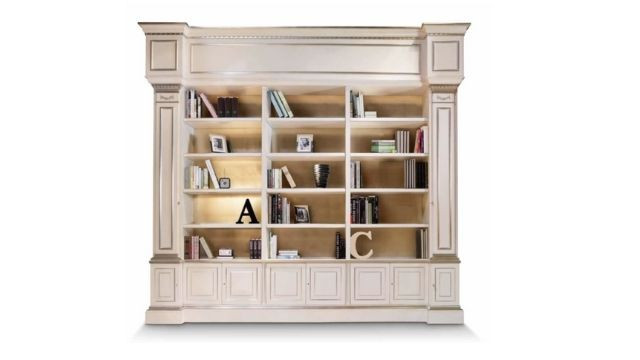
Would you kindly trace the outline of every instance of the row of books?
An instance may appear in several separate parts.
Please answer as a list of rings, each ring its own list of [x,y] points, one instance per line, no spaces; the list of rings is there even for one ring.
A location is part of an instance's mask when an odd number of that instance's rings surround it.
[[[205,115],[204,109],[206,109],[209,116],[214,118],[221,117],[239,117],[239,99],[236,97],[217,97],[217,103],[218,109],[216,110],[212,103],[209,100],[206,94],[202,93],[198,93],[195,89],[190,89],[187,91],[186,112],[186,118],[198,118],[207,117]]]
[[[395,153],[396,151],[396,140],[371,140],[371,152],[374,153]]]
[[[217,176],[210,159],[205,160],[206,168],[202,168],[196,165],[194,165],[187,167],[185,177],[185,187],[188,189],[207,189],[211,188],[210,185],[215,189],[219,189],[220,188]]]
[[[351,105],[350,110],[350,116],[354,118],[364,118],[366,114],[364,108],[364,96],[361,92],[355,93],[354,91],[350,90]]]
[[[261,239],[250,239],[249,242],[249,255],[250,259],[259,259],[261,258],[262,248],[262,244]]]
[[[359,161],[351,161],[350,166],[350,182],[351,188],[362,188],[363,186],[362,179],[361,162]]]
[[[378,195],[369,195],[367,196],[353,196],[351,199],[351,224],[375,224],[379,223],[379,218]]]
[[[290,203],[287,198],[279,194],[269,195],[268,202],[268,207],[269,213],[268,215],[270,224],[290,224],[291,217],[290,219],[291,208]]]
[[[427,163],[422,161],[418,161],[415,159],[408,159],[404,161],[404,188],[414,188],[423,189],[427,188],[427,175],[428,170]]]
[[[294,249],[295,250],[279,250],[278,249],[276,258],[279,259],[300,259],[300,256],[298,250]]]
[[[423,126],[416,131],[416,135],[414,145],[414,153],[428,153],[429,145],[429,134],[427,126]]]
[[[340,232],[336,232],[335,241],[335,258],[338,259],[345,259],[346,257],[346,244],[344,236],[343,238]]]
[[[267,184],[268,188],[282,188],[283,186],[282,179],[282,175],[284,175],[291,189],[296,188],[296,184],[293,179],[289,171],[288,170],[287,166],[283,166],[282,168],[270,169],[267,170]]]
[[[428,249],[428,234],[427,229],[418,229],[416,232],[416,259],[425,259],[429,258]]]
[[[410,131],[408,130],[396,130],[395,137],[395,142],[396,152],[401,153],[409,153],[410,145]]]
[[[278,90],[268,90],[267,95],[269,97],[272,104],[279,118],[291,118],[294,116],[288,103],[282,92]]]
[[[185,236],[184,255],[184,259],[206,259],[204,258],[213,259],[213,254],[204,237],[195,235],[193,236]]]

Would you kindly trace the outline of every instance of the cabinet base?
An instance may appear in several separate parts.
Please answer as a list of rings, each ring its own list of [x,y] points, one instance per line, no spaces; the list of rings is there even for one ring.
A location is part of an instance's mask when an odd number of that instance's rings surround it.
[[[179,324],[192,322],[231,323],[237,322],[256,323],[264,322],[271,323],[283,322],[288,323],[316,323],[339,322],[424,322],[430,324],[463,324],[463,311],[459,309],[442,309],[432,310],[417,307],[395,308],[348,307],[336,308],[255,308],[186,308],[168,309],[150,308],[146,313],[145,324]]]

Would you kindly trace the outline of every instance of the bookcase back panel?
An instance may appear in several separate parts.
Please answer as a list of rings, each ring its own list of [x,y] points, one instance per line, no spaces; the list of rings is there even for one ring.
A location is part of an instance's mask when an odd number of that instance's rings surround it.
[[[363,238],[357,242],[358,254],[367,254],[372,248],[373,252],[372,258],[388,257],[411,258],[416,258],[416,229],[405,228],[403,229],[372,229],[372,240]],[[367,231],[370,229],[358,229],[358,231]]]
[[[344,117],[345,115],[344,94],[338,95],[295,95],[284,93],[285,97],[295,117]],[[277,114],[273,106],[270,106],[270,117],[277,117]]]
[[[228,152],[261,152],[261,134],[259,128],[233,129],[196,129],[189,138],[189,147],[188,151],[192,153],[210,153],[212,150],[209,134],[223,135],[227,141]]]
[[[367,153],[371,152],[371,140],[394,140],[395,138],[396,130],[401,130],[403,129],[383,128],[356,128],[351,130],[351,151],[358,153]],[[415,143],[415,135],[416,131],[413,129],[406,129],[410,131],[410,151],[413,152],[413,146]]]
[[[380,223],[396,224],[397,223],[425,223],[428,218],[427,210],[426,206],[428,195],[416,194],[378,194],[379,200]]]
[[[334,224],[343,224],[345,219],[344,210],[344,194],[287,194],[283,196],[291,202],[291,223],[295,223],[295,218],[294,205],[308,205],[311,223]],[[329,211],[326,209],[332,209]]]
[[[425,115],[423,112],[424,102],[424,96],[370,96],[365,93],[364,96],[364,111],[377,111],[377,117],[421,117]]]
[[[313,134],[313,148],[314,152],[345,152],[345,146],[344,129],[340,128],[305,128],[303,129],[278,129],[273,131],[271,147],[271,152],[296,152],[296,142],[298,134]]]
[[[215,257],[217,256],[219,248],[232,248],[234,252],[234,257],[249,257],[249,240],[260,238],[260,229],[199,229],[190,234],[202,236],[205,238]]]
[[[282,250],[291,249],[299,249],[299,254],[303,257],[324,257],[335,258],[335,235],[338,230],[344,238],[345,234],[344,229],[273,229],[272,233],[278,235],[278,249]]]
[[[242,188],[261,188],[261,166],[259,160],[238,160],[212,159],[211,161],[218,179],[225,177],[231,178],[231,189]],[[204,160],[192,161],[193,164],[201,167],[202,168],[207,168]],[[190,161],[186,161],[186,166],[192,165]]]
[[[404,172],[403,161],[393,160],[383,160],[379,161],[361,161],[362,187],[365,188],[402,188],[404,183],[403,170]]]
[[[193,219],[195,223],[217,223],[234,224],[238,219],[241,213],[246,199],[249,199],[259,222],[261,218],[261,197],[258,195],[199,195],[192,200],[194,204]],[[249,223],[250,219],[247,215],[243,219],[244,223]]]
[[[298,188],[315,188],[315,183],[314,179],[313,166],[317,163],[328,164],[330,168],[330,172],[327,186],[330,188],[344,188],[345,186],[344,182],[345,178],[344,174],[345,170],[343,161],[272,161],[272,168],[280,168],[286,165]],[[288,183],[282,186],[288,187]]]

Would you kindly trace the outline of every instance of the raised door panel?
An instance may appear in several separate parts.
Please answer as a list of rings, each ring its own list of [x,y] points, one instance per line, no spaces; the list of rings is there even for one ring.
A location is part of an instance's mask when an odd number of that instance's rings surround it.
[[[351,264],[351,304],[369,305],[389,304],[389,291],[388,270],[389,268],[387,264]]]
[[[185,264],[185,283],[184,281],[185,294],[184,301],[185,305],[211,305],[220,303],[221,273],[221,265],[217,264]]]
[[[345,294],[346,266],[343,264],[333,265],[335,264],[309,264],[307,267],[307,304],[318,305],[345,305]]]
[[[181,300],[180,295],[179,281],[180,271],[180,265],[170,264],[153,264],[151,267],[151,294],[150,303],[152,307],[167,307],[178,306]]]
[[[223,304],[261,304],[262,282],[262,265],[258,264],[224,264],[223,268],[224,274],[224,282],[223,287],[224,291]]]
[[[431,177],[432,208],[430,212],[430,237],[431,255],[443,254],[452,255],[457,253],[457,213],[456,208],[457,204],[456,185],[456,136],[455,107],[453,103],[433,103],[432,138],[432,161],[431,165],[434,170]]]
[[[393,264],[391,267],[392,276],[391,287],[392,291],[391,304],[397,304],[420,305],[426,305],[426,290],[427,286],[426,265],[400,264]]]
[[[268,264],[266,267],[266,304],[291,305],[301,305],[305,303],[305,264]]]
[[[431,299],[431,306],[459,306],[458,295],[458,264],[433,264],[431,272],[431,282],[433,289]]]
[[[463,36],[436,36],[430,35],[427,39],[427,66],[428,68],[427,75],[431,84],[457,84],[461,82],[464,76],[463,51]]]

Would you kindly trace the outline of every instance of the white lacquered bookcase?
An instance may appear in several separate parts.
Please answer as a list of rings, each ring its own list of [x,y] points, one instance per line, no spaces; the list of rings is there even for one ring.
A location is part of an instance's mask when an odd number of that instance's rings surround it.
[[[413,28],[194,28],[184,23],[139,23],[146,36],[146,76],[154,89],[154,177],[153,254],[150,261],[150,306],[146,313],[147,324],[177,324],[187,322],[388,322],[463,323],[463,312],[460,306],[457,228],[457,89],[463,78],[463,37],[470,24],[426,24]],[[215,101],[219,95],[239,98],[239,117],[230,118],[190,118],[186,116],[186,89],[196,89]],[[371,139],[393,139],[396,129],[410,129],[412,149],[416,130],[425,125],[429,130],[428,153],[370,153]],[[310,206],[310,224],[269,224],[268,197],[280,193],[292,203]],[[219,177],[231,178],[231,189],[186,189],[186,169],[191,165],[203,166],[210,159]],[[184,259],[184,237],[192,235],[204,236],[215,255],[219,248],[234,248],[235,259]],[[376,224],[351,224],[351,197],[361,195],[378,195],[381,221]],[[406,189],[403,185],[403,160],[414,159],[428,163],[428,189]],[[298,187],[277,189],[267,188],[267,169],[287,166]],[[278,118],[267,95],[270,88],[282,91],[295,114],[293,118]],[[279,249],[299,249],[301,260],[269,259],[268,237],[277,233]],[[377,118],[353,118],[350,91],[364,94],[365,111],[377,111]],[[315,188],[312,166],[317,163],[330,164],[328,188]],[[246,198],[250,200],[260,224],[236,224]],[[350,257],[351,234],[372,231],[372,240],[360,237],[357,248],[359,254],[374,253],[368,260]],[[209,134],[224,135],[231,146],[230,153],[211,153]],[[297,153],[295,148],[297,134],[314,134],[314,153]],[[428,258],[416,258],[416,230],[428,229]],[[361,161],[364,187],[352,188],[350,181],[350,161]],[[249,259],[248,241],[253,238],[262,238],[262,259]],[[335,232],[346,238],[347,258],[335,259]]]

